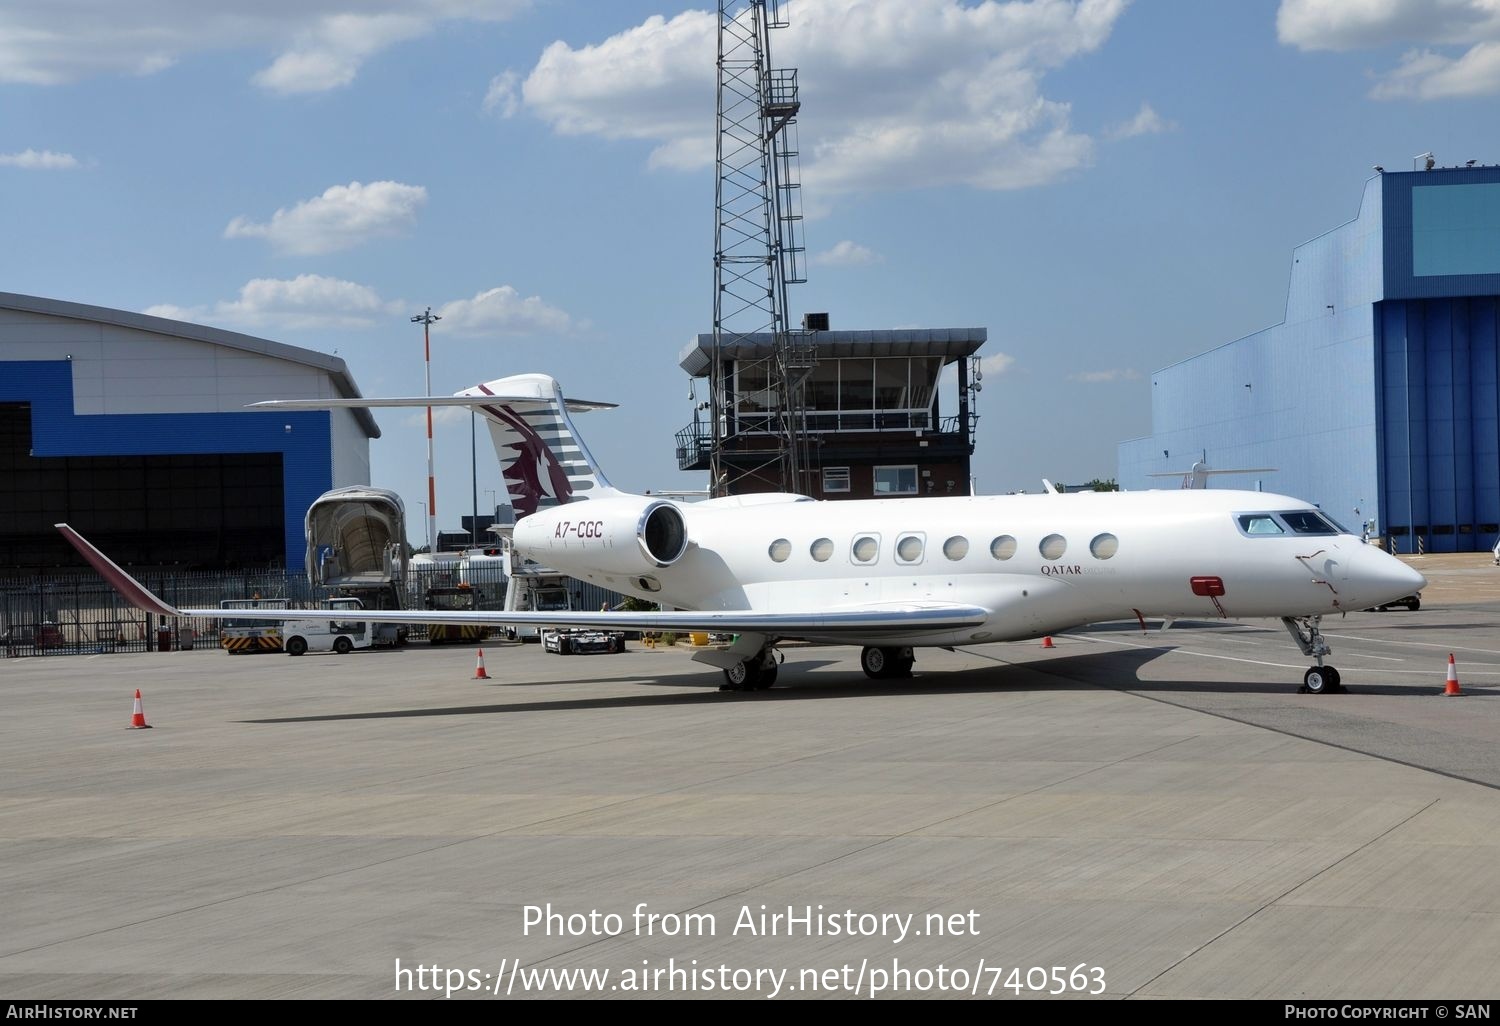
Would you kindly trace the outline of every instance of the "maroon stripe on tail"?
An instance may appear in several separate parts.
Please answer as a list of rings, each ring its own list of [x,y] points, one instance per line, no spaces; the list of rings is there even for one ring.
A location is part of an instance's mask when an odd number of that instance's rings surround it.
[[[182,616],[178,610],[161,599],[142,585],[67,524],[56,524],[55,526],[72,546],[135,608],[166,616]]]

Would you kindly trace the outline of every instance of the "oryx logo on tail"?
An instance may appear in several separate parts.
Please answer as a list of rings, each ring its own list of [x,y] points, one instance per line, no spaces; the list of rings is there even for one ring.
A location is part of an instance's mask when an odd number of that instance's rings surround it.
[[[548,445],[522,417],[506,407],[486,406],[483,411],[511,429],[519,438],[503,445],[515,453],[504,465],[503,475],[517,518],[527,516],[546,506],[566,504],[573,498],[573,489],[567,474]]]
[[[594,497],[604,491],[612,491],[574,429],[569,414],[570,404],[584,410],[608,405],[582,402],[569,404],[552,378],[541,375],[522,375],[477,385],[466,394],[496,397],[495,401],[478,406],[488,422],[510,500],[518,519],[550,507]]]

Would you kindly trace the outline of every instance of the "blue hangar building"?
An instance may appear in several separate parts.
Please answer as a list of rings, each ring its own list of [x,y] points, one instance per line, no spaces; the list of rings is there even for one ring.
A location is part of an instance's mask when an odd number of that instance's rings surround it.
[[[1373,534],[1401,553],[1489,550],[1500,537],[1500,361],[1497,357],[1497,307],[1500,303],[1500,165],[1379,173],[1366,183],[1357,218],[1295,249],[1284,322],[1152,374],[1152,435],[1119,444],[1119,481],[1127,489],[1163,487],[1149,475],[1184,470],[1202,458],[1214,469],[1277,468],[1273,471],[1223,479],[1223,487],[1257,488],[1308,499],[1354,531],[1373,521]]]
[[[264,399],[360,398],[343,359],[250,336],[148,315],[0,292],[0,535],[0,572],[81,565],[52,524],[69,521],[123,564],[215,568],[283,566],[294,571],[304,564],[304,515],[315,498],[333,487],[370,483],[369,441],[380,433],[368,410],[250,411],[245,405]]]

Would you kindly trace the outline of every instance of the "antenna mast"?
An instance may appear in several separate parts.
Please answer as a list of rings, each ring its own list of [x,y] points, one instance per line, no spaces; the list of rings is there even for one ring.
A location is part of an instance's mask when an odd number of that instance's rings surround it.
[[[771,69],[770,29],[787,27],[776,0],[720,0],[719,6],[713,348],[710,373],[711,403],[710,495],[719,496],[729,491],[727,441],[738,435],[733,454],[738,479],[760,479],[783,491],[805,491],[804,473],[808,470],[803,382],[816,363],[811,333],[788,328],[786,285],[805,282],[799,231],[802,217],[795,128],[799,105],[796,69]]]

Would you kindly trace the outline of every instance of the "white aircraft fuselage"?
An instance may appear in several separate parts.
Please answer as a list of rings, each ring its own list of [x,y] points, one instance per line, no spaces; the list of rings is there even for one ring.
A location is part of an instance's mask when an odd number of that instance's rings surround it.
[[[1258,492],[1170,491],[816,501],[789,495],[755,495],[693,503],[674,503],[620,493],[538,511],[517,524],[514,543],[526,556],[583,580],[682,610],[862,610],[933,605],[978,607],[988,614],[981,625],[904,634],[799,633],[806,638],[885,646],[961,645],[1042,636],[1090,622],[1138,617],[1199,618],[1310,617],[1355,610],[1412,593],[1426,583],[1418,572],[1320,517],[1315,507],[1295,498]],[[669,518],[663,507],[676,511],[684,542],[675,559],[643,527],[649,516]],[[1324,526],[1320,533],[1299,533],[1277,513],[1305,513]],[[1274,525],[1281,534],[1247,532],[1242,517],[1265,517],[1252,526]]]

